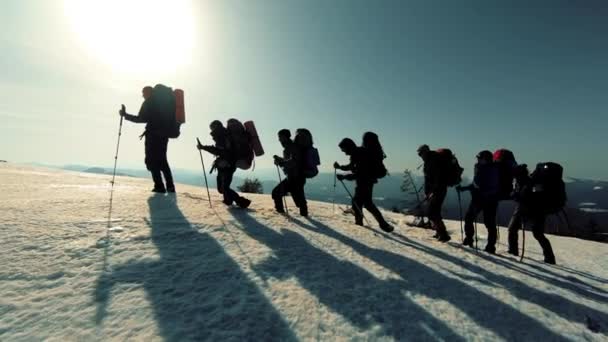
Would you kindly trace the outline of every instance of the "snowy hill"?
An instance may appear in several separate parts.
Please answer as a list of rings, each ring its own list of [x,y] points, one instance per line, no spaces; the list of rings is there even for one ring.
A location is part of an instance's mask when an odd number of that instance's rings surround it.
[[[333,212],[331,203],[310,202],[311,219],[281,216],[273,213],[271,200],[267,195],[248,196],[254,201],[250,210],[229,209],[221,204],[218,194],[212,191],[214,209],[210,209],[202,188],[180,185],[176,196],[150,194],[151,181],[123,176],[116,181],[112,224],[108,225],[109,176],[19,166],[8,163],[0,165],[1,209],[0,238],[3,250],[0,256],[0,340],[212,340],[216,341],[323,340],[466,340],[553,341],[580,340],[605,341],[608,337],[608,253],[605,244],[550,235],[557,258],[558,266],[545,265],[536,242],[528,232],[526,239],[526,258],[523,263],[505,253],[506,230],[502,228],[497,257],[459,246],[459,222],[447,222],[454,240],[446,245],[434,242],[429,231],[407,227],[401,214],[384,213],[397,229],[391,234],[352,225],[353,219]],[[485,229],[479,224],[480,248],[485,245]]]

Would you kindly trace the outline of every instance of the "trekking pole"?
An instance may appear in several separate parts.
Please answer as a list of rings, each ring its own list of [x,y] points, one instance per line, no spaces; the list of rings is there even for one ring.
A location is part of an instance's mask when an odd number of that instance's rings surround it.
[[[210,204],[210,208],[212,208],[212,203],[211,201],[209,189],[208,182],[206,175],[206,171],[204,163],[204,160],[202,154],[202,152],[199,148],[199,153],[202,166],[203,170],[204,179],[207,192],[208,196],[209,204]],[[198,137],[196,138],[198,145],[201,145],[199,138]]]
[[[112,207],[113,201],[113,190],[115,181],[116,173],[117,161],[119,149],[121,135],[123,120],[123,116],[121,116],[120,121],[119,127],[117,144],[116,148],[114,165],[112,179],[110,183],[111,183],[111,188],[109,206],[108,223],[108,227],[110,226],[111,222]]]
[[[345,190],[348,194],[355,208],[355,209],[359,211],[362,217],[368,225],[369,226],[371,226],[369,222],[363,214],[362,207],[361,209],[355,201],[351,193],[348,189],[345,184],[342,180],[340,180]]]
[[[332,210],[335,215],[335,199],[336,193],[337,175],[337,169],[334,169],[334,176],[333,187],[332,204]]]
[[[104,253],[103,263],[102,267],[105,272],[107,268],[108,248],[110,240],[110,230],[112,213],[113,201],[113,191],[115,182],[117,162],[118,155],[121,135],[123,120],[123,116],[121,115],[118,134],[114,165],[112,178],[111,182],[111,187],[109,205],[108,220],[106,230],[105,244]]]
[[[475,242],[475,250],[478,251],[478,243],[477,226],[477,218],[475,218],[474,222],[474,226]]]
[[[464,242],[464,235],[463,222],[462,211],[461,196],[460,191],[457,190],[458,199],[459,205],[459,217],[460,221],[461,237],[462,242]]]
[[[284,195],[282,195],[282,199],[284,206],[285,212],[288,216],[289,214],[288,212],[287,201]],[[279,182],[280,185],[282,182],[282,180],[279,167],[280,166],[276,165]]]
[[[519,261],[522,262],[523,262],[525,251],[525,223],[523,219],[522,221],[522,235],[523,233],[522,240],[522,252],[521,257]]]

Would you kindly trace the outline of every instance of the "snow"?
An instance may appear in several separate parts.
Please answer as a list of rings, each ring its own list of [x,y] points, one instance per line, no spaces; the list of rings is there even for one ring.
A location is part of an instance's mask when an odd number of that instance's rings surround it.
[[[506,229],[502,229],[498,255],[494,256],[459,246],[460,222],[447,222],[454,240],[446,245],[433,241],[430,231],[405,226],[413,218],[387,212],[383,213],[397,227],[394,233],[386,234],[375,228],[354,226],[352,217],[333,212],[331,203],[310,202],[311,219],[275,215],[269,196],[253,194],[251,210],[229,209],[221,204],[219,195],[212,191],[212,210],[202,188],[178,185],[178,195],[151,195],[151,181],[125,177],[116,178],[112,219],[108,224],[109,178],[6,164],[0,165],[0,183],[2,187],[0,237],[3,249],[0,261],[0,340],[171,340],[258,341],[281,340],[414,340],[605,341],[608,337],[608,252],[605,244],[549,235],[557,256],[558,266],[545,265],[536,241],[526,233],[526,258],[522,264],[505,252]],[[478,224],[481,249],[485,241],[485,228]]]

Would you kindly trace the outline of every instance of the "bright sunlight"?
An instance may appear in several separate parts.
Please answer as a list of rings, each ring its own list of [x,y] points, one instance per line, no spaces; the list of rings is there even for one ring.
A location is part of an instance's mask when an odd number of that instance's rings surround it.
[[[64,11],[74,31],[90,54],[116,71],[135,73],[157,73],[172,72],[185,65],[190,61],[194,43],[194,21],[191,1],[183,0],[64,0]]]

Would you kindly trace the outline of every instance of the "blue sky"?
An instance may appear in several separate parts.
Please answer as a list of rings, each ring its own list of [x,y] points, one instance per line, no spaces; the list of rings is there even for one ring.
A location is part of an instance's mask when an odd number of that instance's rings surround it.
[[[0,92],[2,96],[0,103],[0,158],[18,162],[73,163],[112,165],[118,122],[117,110],[122,102],[134,113],[141,103],[140,90],[144,84],[164,83],[186,91],[187,121],[178,140],[170,142],[170,160],[174,168],[198,169],[198,154],[193,148],[196,135],[208,141],[208,122],[231,117],[255,120],[268,155],[256,161],[259,168],[271,168],[271,155],[280,152],[275,133],[282,128],[310,127],[327,171],[334,160],[345,160],[336,145],[346,135],[358,140],[367,129],[378,133],[386,149],[388,169],[414,168],[420,163],[414,151],[420,143],[454,149],[465,168],[471,171],[475,154],[482,149],[511,148],[520,162],[556,161],[563,164],[568,175],[583,178],[608,179],[608,159],[606,139],[608,95],[608,3],[601,1],[367,1],[352,0],[309,1],[186,1],[182,4],[193,26],[184,33],[190,44],[180,65],[160,65],[144,71],[120,67],[106,60],[115,53],[107,50],[104,59],[90,48],[101,44],[99,36],[82,36],[85,28],[76,26],[63,1],[3,1],[0,16],[5,28],[0,34]],[[122,44],[116,54],[127,58],[149,48],[138,43],[138,27],[149,25],[137,12],[107,1],[108,12],[99,12],[102,34],[115,26],[134,37],[132,44]],[[143,145],[137,137],[144,127],[129,123],[125,124],[119,162],[124,167],[143,167]],[[167,6],[150,1],[148,6]],[[164,48],[161,41],[154,49]]]

